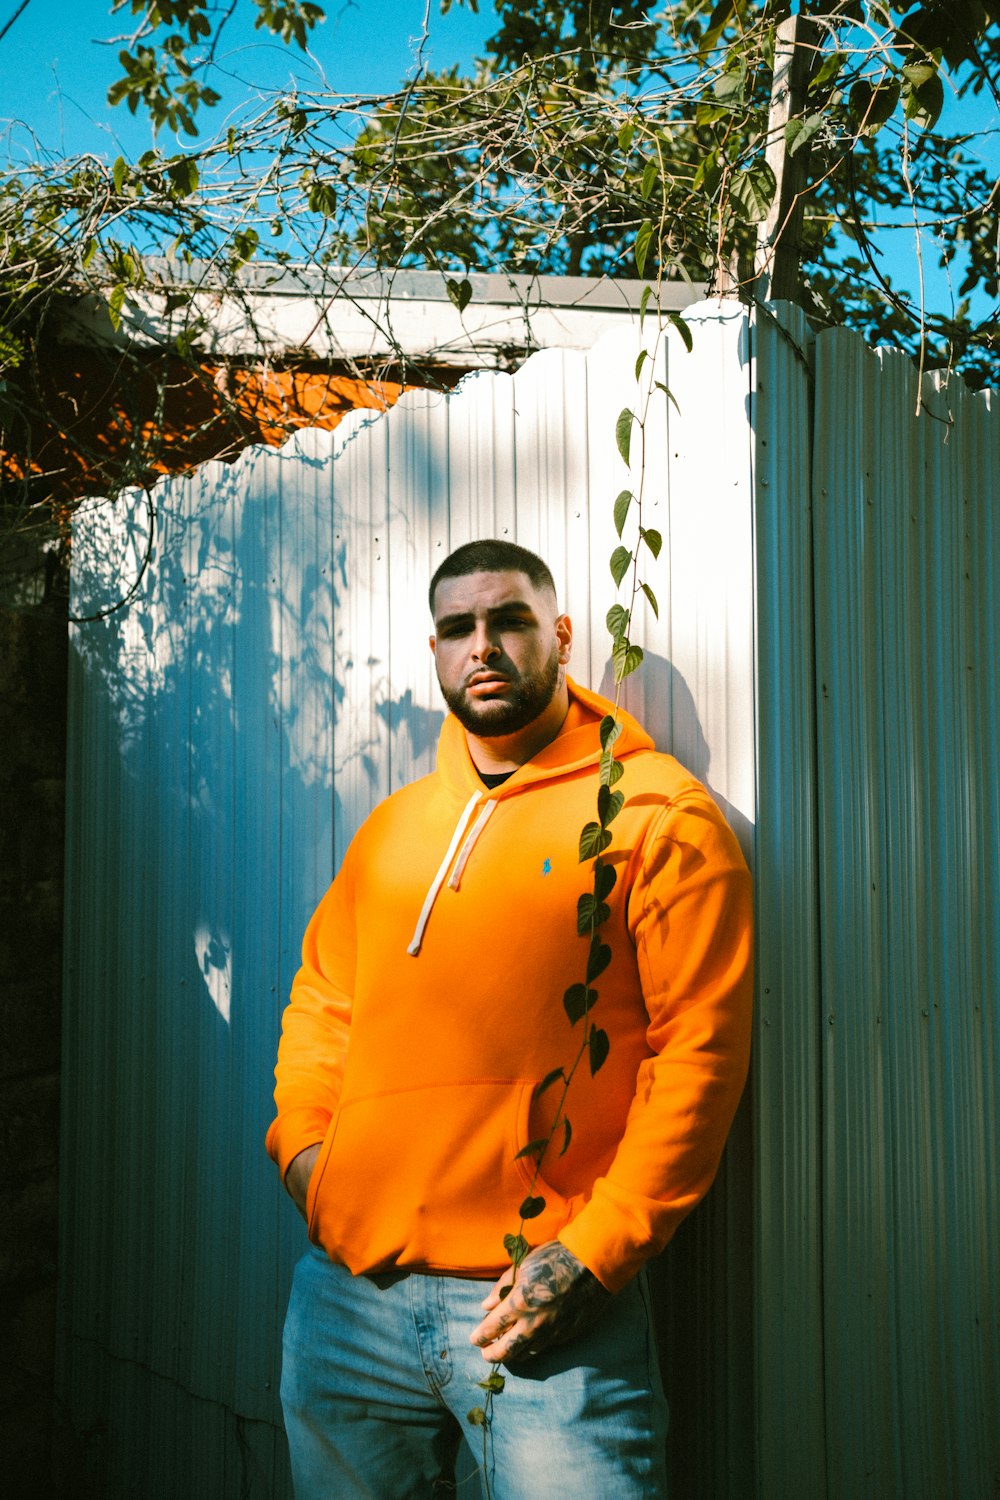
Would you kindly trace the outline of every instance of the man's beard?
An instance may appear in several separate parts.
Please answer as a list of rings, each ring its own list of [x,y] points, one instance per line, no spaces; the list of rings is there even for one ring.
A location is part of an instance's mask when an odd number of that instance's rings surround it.
[[[466,731],[480,738],[501,737],[519,732],[537,719],[549,706],[558,688],[560,667],[558,648],[554,646],[548,661],[536,672],[507,682],[504,697],[486,701],[467,699],[465,687],[447,689],[440,683],[442,693],[449,708]]]

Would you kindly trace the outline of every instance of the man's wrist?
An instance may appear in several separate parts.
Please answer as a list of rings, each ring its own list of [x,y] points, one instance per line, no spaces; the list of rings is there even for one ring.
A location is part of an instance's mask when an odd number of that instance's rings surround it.
[[[284,1185],[302,1215],[306,1218],[306,1204],[309,1184],[321,1147],[321,1142],[315,1142],[304,1148],[293,1157],[284,1176]]]

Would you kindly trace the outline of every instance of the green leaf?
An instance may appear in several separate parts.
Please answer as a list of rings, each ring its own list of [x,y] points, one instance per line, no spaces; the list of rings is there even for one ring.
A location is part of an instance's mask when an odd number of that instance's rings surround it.
[[[644,220],[637,231],[634,249],[634,255],[638,276],[643,277],[651,239],[653,232],[653,226],[651,220]]]
[[[931,128],[936,122],[944,105],[944,91],[942,82],[936,71],[923,82],[912,86],[906,91],[905,118],[914,120],[925,129]]]
[[[619,814],[624,802],[624,793],[611,791],[609,785],[599,785],[597,798],[598,818],[602,827],[607,828]]]
[[[717,104],[711,104],[701,101],[697,106],[695,112],[695,122],[698,127],[712,124],[718,121],[727,119],[729,112],[725,106]]]
[[[90,237],[85,244],[81,257],[81,267],[86,268],[91,262],[96,252],[97,243],[94,237]]]
[[[709,198],[713,197],[721,179],[722,173],[717,149],[707,153],[702,159],[695,173],[692,185],[692,191],[696,193],[704,186],[706,193]]]
[[[734,175],[730,191],[730,201],[739,218],[748,223],[758,223],[766,217],[776,190],[776,180],[774,172],[766,162],[760,161],[744,171]]]
[[[122,156],[118,156],[115,161],[112,168],[112,178],[114,190],[116,194],[120,194],[128,171],[128,167],[125,160]]]
[[[644,288],[640,298],[639,309],[639,326],[641,332],[649,301],[652,294],[652,288],[648,286]]]
[[[711,52],[728,22],[736,10],[737,0],[720,0],[711,13],[707,27],[699,45],[698,56],[701,61],[705,60]]]
[[[626,120],[619,128],[617,138],[618,145],[620,150],[627,153],[634,137],[636,126],[634,120]]]
[[[537,1217],[544,1211],[546,1204],[545,1198],[541,1196],[533,1196],[529,1195],[522,1202],[519,1209],[519,1215],[522,1220],[529,1220]]]
[[[596,1074],[606,1059],[610,1050],[609,1040],[607,1034],[598,1028],[592,1027],[588,1035],[588,1046],[590,1071],[592,1076]]]
[[[616,683],[621,682],[626,677],[634,672],[642,662],[644,653],[641,647],[632,645],[624,639],[620,639],[614,643],[612,650],[612,657],[614,669],[614,679]]]
[[[226,146],[227,152],[231,157],[235,153],[236,147],[236,132],[234,127],[230,126],[227,132]]]
[[[465,277],[460,283],[451,278],[446,281],[446,288],[449,298],[461,314],[471,300],[473,292],[470,281]]]
[[[632,427],[635,418],[633,412],[627,408],[621,411],[616,423],[616,441],[619,452],[627,466],[629,461]]]
[[[623,726],[620,720],[610,714],[604,716],[599,727],[600,742],[602,750],[609,750],[623,733]],[[626,625],[628,611],[622,611],[626,616]],[[609,617],[613,612],[609,610]]]
[[[624,767],[621,762],[615,759],[612,750],[608,750],[601,753],[599,765],[600,784],[612,787],[624,774]]]
[[[903,76],[910,85],[918,88],[937,75],[937,69],[933,62],[925,59],[919,62],[907,64],[902,69]]]
[[[581,832],[579,843],[579,862],[583,862],[600,854],[612,841],[611,832],[600,828],[602,827],[595,821],[587,824]]]
[[[651,589],[645,582],[641,582],[640,587],[645,595],[654,613],[654,615],[658,620],[658,606],[657,601]]]
[[[118,284],[112,290],[108,299],[108,313],[112,327],[116,332],[119,328],[121,321],[121,312],[127,288],[122,284]]]
[[[614,522],[617,534],[621,538],[628,511],[633,498],[632,492],[624,488],[617,497],[614,506]]]
[[[172,186],[172,196],[182,198],[190,195],[197,189],[200,179],[196,162],[190,157],[178,157],[168,164],[166,170]]]
[[[638,380],[644,364],[649,357],[649,351],[645,349],[640,351],[635,363],[635,378]]]
[[[649,198],[658,176],[659,169],[657,160],[653,158],[646,162],[643,171],[640,186],[640,196],[643,201]]]
[[[648,529],[640,527],[640,537],[652,553],[654,559],[658,557],[662,547],[662,538],[660,533],[653,529]]]
[[[610,909],[606,904],[599,902],[592,892],[587,892],[578,897],[577,914],[577,927],[578,935],[583,936],[589,935],[594,927],[600,926],[610,915]]]
[[[895,83],[874,84],[862,79],[855,82],[849,93],[849,109],[864,131],[874,134],[893,114],[900,98],[900,86]]]
[[[563,1001],[565,1010],[571,1025],[575,1025],[589,1010],[596,1003],[598,996],[596,990],[591,989],[582,982],[571,986],[565,991]]]
[[[617,881],[617,872],[614,866],[601,862],[595,868],[595,893],[599,899],[605,899],[609,896]]]
[[[482,1407],[473,1407],[467,1414],[467,1421],[472,1425],[478,1427],[482,1427],[486,1425],[487,1420],[485,1412]]]
[[[785,128],[785,140],[789,155],[792,158],[801,149],[808,144],[811,139],[824,124],[825,116],[821,113],[815,113],[806,117],[789,120]]]
[[[609,632],[613,638],[617,638],[627,633],[629,622],[630,612],[621,603],[616,603],[609,610],[606,617],[606,624]],[[617,721],[611,716],[607,716],[602,722],[602,733],[604,724],[609,723],[613,726]],[[602,747],[604,747],[604,741],[602,737]]]
[[[746,76],[742,69],[736,67],[725,71],[715,79],[712,90],[714,96],[721,104],[732,105],[743,101]]]
[[[515,1154],[514,1161],[529,1156],[533,1156],[537,1155],[544,1150],[548,1143],[547,1138],[540,1138],[530,1142]]]
[[[835,80],[847,59],[847,54],[838,51],[832,54],[823,63],[810,81],[808,88],[809,93],[817,92]]]
[[[597,978],[610,964],[612,957],[612,951],[609,945],[604,943],[596,933],[592,940],[587,967],[587,983]]]
[[[678,312],[670,312],[667,316],[669,321],[679,334],[689,354],[693,348],[693,334],[690,326],[684,318]]]
[[[529,1243],[520,1235],[506,1234],[503,1241],[505,1251],[516,1266],[530,1250]]]
[[[498,1394],[502,1392],[505,1386],[505,1378],[497,1371],[495,1371],[484,1380],[477,1382],[478,1387],[492,1394]]]
[[[533,1097],[536,1098],[540,1096],[554,1083],[560,1079],[565,1083],[565,1075],[564,1071],[561,1067],[557,1067],[548,1074],[536,1085],[533,1091]]]
[[[247,228],[235,232],[231,240],[233,257],[240,262],[245,262],[252,258],[259,243],[259,237],[255,230]]]
[[[663,382],[655,381],[655,388],[663,392],[674,407],[676,411],[680,414],[680,408],[673,394]]]
[[[328,217],[335,213],[337,201],[336,188],[331,184],[316,179],[311,185],[308,197],[308,207],[310,211]]]
[[[572,1129],[569,1119],[564,1117],[563,1121],[564,1133],[564,1140],[559,1152],[560,1157],[564,1155],[568,1149],[571,1142],[572,1134]]]
[[[632,552],[623,546],[619,546],[613,553],[610,560],[610,569],[615,583],[618,587],[632,560]]]

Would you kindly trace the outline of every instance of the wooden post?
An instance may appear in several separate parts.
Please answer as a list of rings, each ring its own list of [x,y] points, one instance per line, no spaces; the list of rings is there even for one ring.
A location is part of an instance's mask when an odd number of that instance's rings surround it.
[[[816,28],[806,16],[798,15],[784,17],[776,27],[774,68],[768,122],[766,158],[775,175],[777,185],[770,211],[758,230],[756,298],[795,300],[798,289],[801,246],[800,237],[804,202],[802,194],[807,182],[809,151],[807,145],[794,155],[789,154],[785,132],[789,120],[802,114],[817,38]]]

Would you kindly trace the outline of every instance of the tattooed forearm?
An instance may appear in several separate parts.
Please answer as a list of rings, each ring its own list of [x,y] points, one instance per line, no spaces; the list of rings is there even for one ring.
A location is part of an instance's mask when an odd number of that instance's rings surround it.
[[[490,1359],[509,1362],[569,1340],[597,1317],[611,1296],[594,1275],[560,1242],[552,1241],[529,1253],[520,1265],[511,1286],[509,1272],[496,1289],[497,1304],[472,1337]]]

